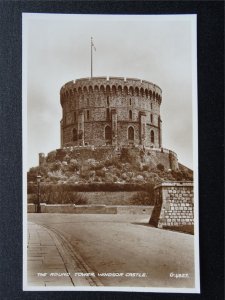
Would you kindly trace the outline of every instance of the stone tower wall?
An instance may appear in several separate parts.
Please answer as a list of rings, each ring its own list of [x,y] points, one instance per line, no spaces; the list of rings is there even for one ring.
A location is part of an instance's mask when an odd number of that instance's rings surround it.
[[[161,147],[161,128],[160,107],[162,99],[162,91],[158,86],[150,82],[129,78],[116,78],[95,77],[80,79],[66,83],[61,89],[60,94],[60,99],[63,113],[61,124],[61,147],[65,146],[90,145],[101,146],[109,144],[121,146],[131,144],[142,145],[148,147]]]

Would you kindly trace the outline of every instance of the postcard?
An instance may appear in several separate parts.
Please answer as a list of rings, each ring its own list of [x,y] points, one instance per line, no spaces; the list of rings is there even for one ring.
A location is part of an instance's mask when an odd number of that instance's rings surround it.
[[[197,15],[112,15],[23,13],[22,19],[23,111],[23,290],[28,291],[123,291],[177,293],[200,293],[199,260],[198,177],[197,78]]]

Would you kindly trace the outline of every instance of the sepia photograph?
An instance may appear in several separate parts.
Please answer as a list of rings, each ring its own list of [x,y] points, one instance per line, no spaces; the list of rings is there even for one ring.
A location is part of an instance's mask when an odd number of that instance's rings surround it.
[[[197,109],[198,105],[197,78],[197,16],[193,14],[155,15],[114,15],[22,13],[22,59],[23,177],[23,291],[118,291],[184,293],[200,293],[199,251],[198,146]]]

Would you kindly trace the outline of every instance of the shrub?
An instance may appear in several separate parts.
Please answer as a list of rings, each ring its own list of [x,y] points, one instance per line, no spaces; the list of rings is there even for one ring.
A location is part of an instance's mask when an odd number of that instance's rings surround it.
[[[56,170],[58,171],[48,172],[48,174],[49,178],[55,180],[66,180],[67,178],[62,172],[61,170]]]
[[[183,179],[183,175],[181,171],[172,171],[172,176],[173,176],[175,180],[180,181],[184,180]]]
[[[141,183],[142,182],[143,184],[144,180],[144,177],[141,175],[137,175],[135,179],[136,181]]]
[[[154,205],[154,199],[153,195],[150,194],[150,193],[143,191],[139,192],[138,192],[132,197],[131,202],[132,205]]]
[[[104,183],[100,182],[93,182],[89,184],[87,184],[83,182],[79,182],[75,184],[73,183],[57,184],[57,185],[50,183],[52,184],[47,184],[41,183],[41,193],[44,192],[55,191],[55,189],[63,189],[63,191],[74,192],[83,192],[104,191],[129,191],[145,191],[149,192],[151,188],[152,184],[151,182],[145,183],[124,183],[124,184],[112,182],[108,182]],[[33,184],[29,183],[28,186],[28,194],[36,194],[37,192],[37,183]],[[113,175],[113,181],[117,179],[117,177]]]
[[[114,161],[111,157],[110,159],[106,159],[104,163],[105,167],[108,167],[113,165],[114,163]]]
[[[45,166],[39,166],[30,168],[30,169],[27,173],[27,181],[29,182],[31,181],[36,182],[37,178],[37,175],[41,175],[42,177],[47,176],[47,174],[48,170],[47,165],[43,165]]]
[[[143,171],[149,171],[149,166],[147,165],[143,165],[142,168]]]
[[[103,170],[98,170],[97,168],[96,172],[96,176],[101,177],[105,177],[105,171]]]
[[[161,171],[164,171],[164,165],[160,163],[157,165],[157,169]]]
[[[82,193],[75,192],[68,189],[68,186],[61,184],[63,185],[57,185],[43,186],[41,189],[41,199],[40,201],[45,203],[48,204],[77,204],[75,205],[87,204],[87,197]]]
[[[57,171],[61,169],[62,165],[60,161],[57,161],[53,163],[50,168],[50,171]]]
[[[77,160],[75,159],[71,159],[69,162],[68,166],[68,170],[72,172],[78,171],[80,168],[80,166]]]
[[[37,194],[36,193],[34,194],[33,192],[32,194],[28,194],[27,201],[28,203],[32,203],[36,204],[37,202]]]

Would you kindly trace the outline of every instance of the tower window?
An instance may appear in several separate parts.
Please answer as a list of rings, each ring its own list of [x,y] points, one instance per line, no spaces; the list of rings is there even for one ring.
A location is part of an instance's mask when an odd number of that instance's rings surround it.
[[[128,129],[128,139],[130,140],[134,140],[134,131],[133,127],[130,126]]]
[[[110,126],[106,126],[105,129],[105,139],[107,140],[111,140],[111,127]]]
[[[109,120],[110,120],[110,111],[108,107],[106,110],[106,119]]]
[[[74,112],[74,123],[76,120],[76,112]]]
[[[129,114],[129,119],[132,120],[132,111],[130,109]]]
[[[155,131],[151,130],[151,143],[154,143],[154,132]]]
[[[153,115],[152,114],[150,115],[151,123],[153,123]]]
[[[130,99],[130,106],[132,104],[131,97]]]
[[[73,136],[72,140],[75,141],[77,141],[78,140],[77,131],[74,127],[73,132]]]
[[[109,106],[109,96],[107,96],[107,106]]]
[[[87,120],[89,120],[90,114],[88,109],[87,112]]]
[[[151,104],[151,110],[153,107],[151,102]]]

